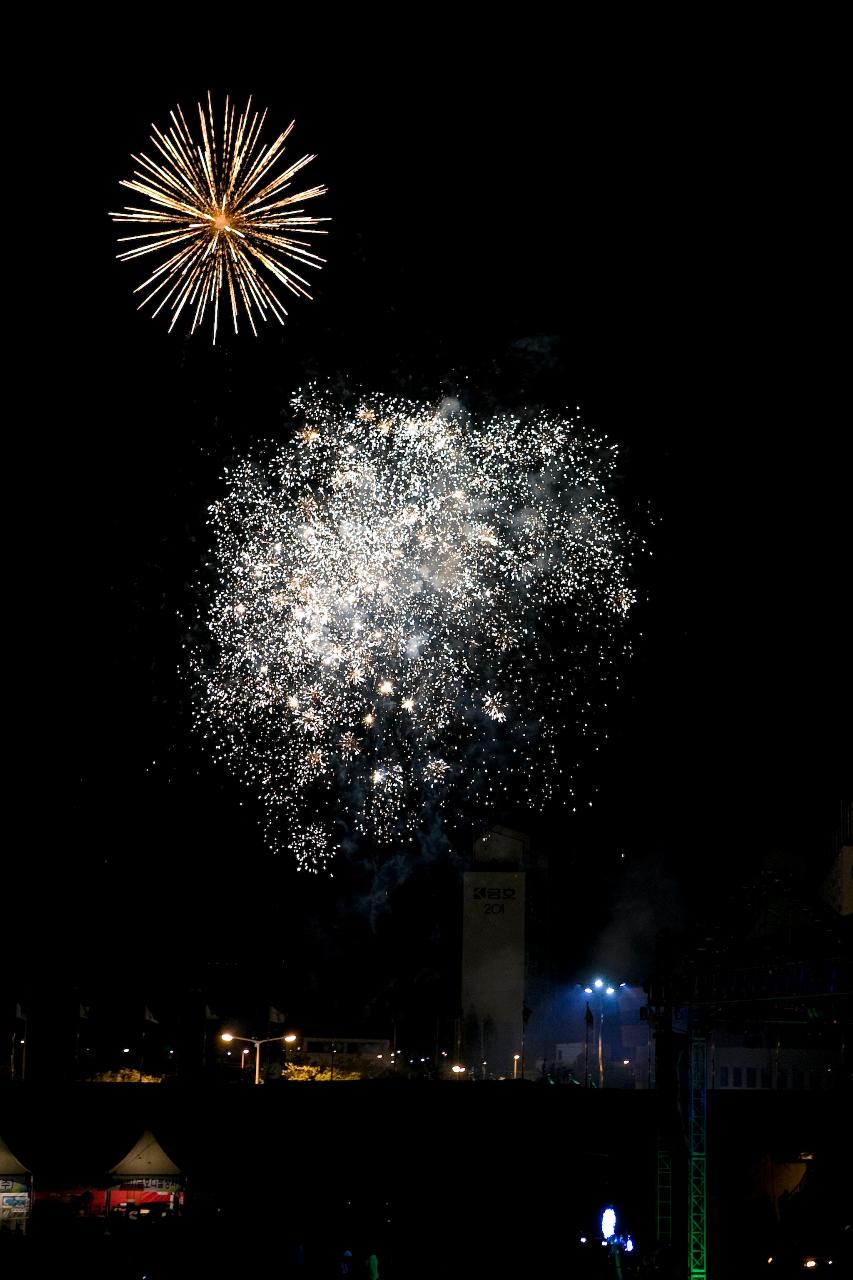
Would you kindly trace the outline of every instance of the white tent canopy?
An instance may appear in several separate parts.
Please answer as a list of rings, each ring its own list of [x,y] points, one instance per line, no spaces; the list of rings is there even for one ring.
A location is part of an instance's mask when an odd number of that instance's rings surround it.
[[[169,1157],[151,1132],[147,1130],[128,1153],[110,1172],[121,1177],[151,1177],[176,1176],[181,1174],[181,1170]]]
[[[5,1177],[10,1177],[16,1175],[26,1174],[30,1172],[15,1156],[0,1135],[0,1176]]]

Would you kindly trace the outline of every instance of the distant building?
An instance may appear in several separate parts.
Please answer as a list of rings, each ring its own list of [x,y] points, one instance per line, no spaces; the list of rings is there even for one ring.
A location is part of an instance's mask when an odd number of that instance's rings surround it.
[[[307,1036],[296,1050],[296,1061],[305,1065],[314,1065],[322,1069],[329,1069],[333,1062],[348,1065],[357,1069],[363,1067],[375,1071],[378,1063],[390,1067],[393,1061],[391,1054],[391,1040],[381,1038],[312,1036]]]
[[[348,1037],[313,1037],[306,1037],[301,1047],[304,1053],[313,1057],[329,1057],[332,1052],[361,1057],[373,1057],[378,1053],[389,1053],[391,1046],[389,1039]]]
[[[595,998],[582,996],[584,1009],[589,1004],[592,1021],[585,1028],[583,1014],[578,1019],[576,1000],[572,1019],[564,1018],[570,1034],[580,1032],[585,1037],[559,1042],[554,1046],[552,1057],[545,1061],[545,1071],[554,1082],[565,1082],[572,1074],[581,1085],[589,1082],[597,1088],[602,1087],[598,1066],[598,1036],[602,1032],[603,1085],[607,1088],[647,1089],[653,1085],[652,1044],[648,1021],[640,1019],[640,1001],[644,998],[639,988],[626,986],[620,989],[619,998],[603,1004],[607,1015],[603,1025],[600,1021],[602,1006]]]
[[[755,1036],[751,1037],[752,1043],[747,1043],[748,1038],[716,1031],[711,1036],[707,1058],[708,1087],[717,1090],[821,1091],[834,1088],[839,1084],[842,1067],[842,1053],[826,1045],[784,1044],[771,1034],[765,1035],[763,1044],[755,1045]]]
[[[461,1004],[462,1034],[461,1054],[475,1078],[510,1076],[532,1071],[542,1052],[537,1043],[536,1009],[544,1004],[547,975],[543,959],[546,947],[547,923],[544,867],[532,858],[529,841],[524,834],[498,826],[474,844],[472,868],[463,875]]]
[[[846,844],[840,848],[823,886],[823,898],[832,909],[842,916],[850,916],[853,912],[853,844]]]

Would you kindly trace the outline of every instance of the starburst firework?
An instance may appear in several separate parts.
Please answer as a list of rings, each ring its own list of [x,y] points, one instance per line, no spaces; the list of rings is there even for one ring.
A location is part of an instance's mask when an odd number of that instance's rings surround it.
[[[385,843],[410,841],[427,814],[473,791],[482,812],[511,773],[533,803],[546,797],[560,771],[555,740],[567,722],[584,734],[593,720],[589,699],[575,698],[574,666],[581,648],[601,667],[613,666],[621,619],[632,605],[626,537],[607,487],[615,465],[615,448],[584,433],[574,419],[539,415],[474,421],[453,401],[434,407],[371,395],[352,407],[311,389],[294,399],[298,420],[294,439],[263,457],[247,457],[228,475],[225,496],[211,508],[217,580],[202,619],[213,640],[213,656],[196,658],[197,717],[218,755],[261,792],[271,845],[287,844],[302,866],[317,869],[321,845],[330,856],[342,831]],[[554,614],[584,635],[575,649],[554,650]],[[560,790],[570,800],[573,780],[563,775]]]
[[[271,315],[283,324],[286,312],[275,289],[280,285],[296,296],[310,297],[307,281],[293,264],[319,269],[324,260],[310,250],[306,236],[325,234],[316,224],[329,219],[306,216],[301,204],[326,192],[324,185],[289,193],[292,178],[315,157],[308,154],[276,174],[293,122],[268,145],[260,141],[266,113],[252,112],[251,99],[242,114],[227,100],[218,132],[209,93],[206,112],[198,103],[200,140],[194,139],[180,106],[170,113],[172,125],[164,131],[152,124],[151,142],[160,156],[154,161],[143,153],[132,157],[138,166],[131,180],[120,184],[148,199],[150,207],[129,206],[110,215],[115,222],[155,226],[156,230],[120,237],[119,243],[135,246],[118,254],[119,260],[128,260],[154,253],[169,255],[134,292],[146,292],[139,308],[156,299],[155,316],[166,306],[172,312],[171,329],[186,306],[191,316],[190,332],[196,331],[211,306],[215,343],[221,304],[230,311],[236,334],[241,310],[257,335],[256,319],[265,320]]]

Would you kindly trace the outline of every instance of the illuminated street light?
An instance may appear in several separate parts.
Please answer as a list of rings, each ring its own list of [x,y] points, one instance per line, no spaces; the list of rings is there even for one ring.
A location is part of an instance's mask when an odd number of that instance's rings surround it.
[[[465,1066],[454,1064],[451,1069],[454,1074],[456,1075],[457,1079],[461,1079],[462,1074],[466,1071]]]
[[[520,1054],[513,1054],[513,1080],[517,1079],[518,1065],[520,1058]]]
[[[285,1045],[285,1065],[287,1066],[293,1062],[293,1046],[297,1043],[299,1036],[295,1033],[287,1033],[283,1038]]]
[[[238,1036],[228,1032],[223,1032],[220,1037],[223,1042],[230,1043],[235,1040],[254,1045],[255,1049],[255,1077],[254,1081],[255,1085],[261,1084],[260,1071],[260,1049],[263,1044],[277,1042],[288,1042],[296,1036],[279,1036],[262,1039]]]
[[[605,1001],[605,996],[610,997],[618,995],[617,989],[609,982],[601,978],[595,978],[591,989],[588,985],[583,988],[585,994],[589,995],[593,994],[593,990],[598,993],[598,1023],[597,1046],[598,1072],[598,1087],[603,1089],[605,1082],[605,1077],[603,1043],[603,1032]],[[592,1012],[587,1001],[586,1026],[587,1032],[586,1039],[585,1062],[585,1087],[589,1087],[589,1031],[593,1024]],[[620,990],[628,984],[621,983]]]

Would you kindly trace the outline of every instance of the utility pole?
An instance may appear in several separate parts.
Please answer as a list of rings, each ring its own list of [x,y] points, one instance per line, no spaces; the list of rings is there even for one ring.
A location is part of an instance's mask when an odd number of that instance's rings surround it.
[[[589,1062],[589,1046],[590,1030],[593,1024],[593,1017],[588,1000],[587,1000],[585,1015],[585,1037],[584,1060],[584,1088],[589,1088],[590,1081]]]

